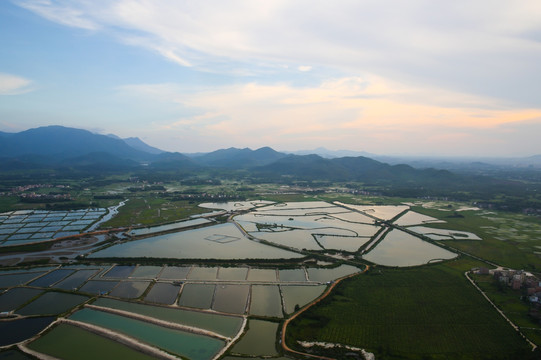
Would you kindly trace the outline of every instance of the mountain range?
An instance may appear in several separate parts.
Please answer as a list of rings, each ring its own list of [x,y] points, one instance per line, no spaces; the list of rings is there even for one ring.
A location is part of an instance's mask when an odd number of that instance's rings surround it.
[[[391,165],[359,154],[368,154],[348,151],[333,152],[323,148],[315,149],[321,154],[315,154],[305,151],[294,154],[275,151],[269,147],[263,147],[255,150],[234,148],[222,149],[207,153],[185,154],[167,152],[148,145],[138,138],[122,139],[114,135],[99,135],[86,130],[57,126],[46,126],[15,133],[0,132],[0,170],[59,169],[75,169],[89,171],[119,171],[149,169],[156,171],[191,171],[221,169],[230,171],[243,170],[260,177],[275,179],[287,176],[299,179],[351,180],[367,182],[378,181],[428,182],[432,179],[452,179],[454,175],[447,170],[436,170],[428,166],[418,168],[390,161]],[[490,165],[478,162],[477,168],[483,169]],[[440,162],[452,169],[451,163]]]

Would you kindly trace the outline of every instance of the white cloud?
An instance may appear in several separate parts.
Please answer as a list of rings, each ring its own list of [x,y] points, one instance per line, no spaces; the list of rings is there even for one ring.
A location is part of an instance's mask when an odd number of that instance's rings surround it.
[[[230,71],[231,62],[258,64],[293,64],[299,70],[307,69],[305,63],[336,68],[351,74],[374,73],[387,78],[503,98],[520,103],[539,104],[538,95],[541,91],[541,74],[538,70],[541,59],[541,42],[537,35],[541,30],[541,1],[508,2],[503,0],[453,1],[416,0],[401,2],[388,0],[315,2],[307,0],[291,1],[280,0],[260,2],[245,0],[196,2],[172,0],[153,1],[147,0],[16,0],[18,4],[50,20],[69,26],[87,29],[100,29],[120,37],[129,43],[149,49],[181,65],[205,69]]]
[[[462,94],[436,89],[413,88],[372,75],[363,78],[351,77],[328,80],[312,87],[294,87],[285,83],[267,84],[250,83],[220,86],[198,91],[173,84],[130,85],[121,88],[129,94],[137,94],[139,99],[150,98],[177,104],[181,108],[191,109],[194,114],[182,116],[158,126],[164,134],[178,134],[197,142],[212,144],[212,148],[197,150],[213,150],[218,146],[250,146],[255,148],[266,144],[281,149],[295,149],[322,146],[370,151],[376,153],[397,153],[406,149],[411,154],[431,153],[450,154],[466,153],[480,149],[487,152],[492,151],[496,140],[498,150],[507,151],[500,134],[503,128],[528,121],[538,123],[541,116],[541,110],[524,108],[518,109],[502,106],[494,106],[494,99]],[[512,147],[518,150],[525,147],[519,140]]]
[[[9,74],[0,73],[0,95],[16,95],[25,93],[29,92],[33,90],[32,83],[33,82],[22,77],[17,76]]]
[[[298,70],[302,72],[307,72],[312,70],[312,66],[302,65],[298,67]]]

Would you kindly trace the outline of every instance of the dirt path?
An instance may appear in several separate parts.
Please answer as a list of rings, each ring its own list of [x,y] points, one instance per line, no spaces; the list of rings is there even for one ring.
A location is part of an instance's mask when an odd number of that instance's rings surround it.
[[[285,340],[286,335],[287,327],[291,321],[304,312],[327,297],[331,293],[335,286],[339,284],[342,280],[361,274],[365,273],[370,267],[366,264],[366,268],[361,272],[348,275],[338,279],[333,282],[322,295],[303,307],[302,309],[289,318],[285,320],[282,328],[281,339],[282,348],[287,352],[295,354],[318,359],[329,360],[334,360],[336,359],[304,353],[294,350],[288,347]]]

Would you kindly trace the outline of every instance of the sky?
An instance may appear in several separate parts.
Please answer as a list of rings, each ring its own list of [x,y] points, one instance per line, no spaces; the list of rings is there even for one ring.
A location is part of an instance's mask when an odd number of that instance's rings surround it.
[[[213,1],[149,0],[1,0],[0,5],[0,131],[17,132],[41,126],[56,125],[86,129],[101,134],[114,134],[121,137],[138,137],[150,145],[166,150],[193,153],[231,147],[256,149],[265,145],[284,152],[324,147],[333,150],[346,149],[384,155],[475,156],[516,157],[541,153],[541,1],[463,0],[450,1],[430,0],[332,0]]]

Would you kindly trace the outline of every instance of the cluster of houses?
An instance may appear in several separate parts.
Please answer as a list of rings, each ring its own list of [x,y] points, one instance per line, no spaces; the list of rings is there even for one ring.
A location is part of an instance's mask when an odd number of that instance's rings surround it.
[[[476,272],[479,274],[490,274],[499,282],[516,290],[524,289],[528,298],[531,303],[541,304],[541,282],[537,277],[530,273],[522,270],[515,270],[503,268],[490,269],[484,268],[479,268]]]

